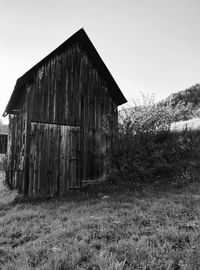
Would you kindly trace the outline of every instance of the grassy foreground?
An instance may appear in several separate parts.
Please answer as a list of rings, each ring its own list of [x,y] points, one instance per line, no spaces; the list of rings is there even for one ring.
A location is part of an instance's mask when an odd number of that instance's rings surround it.
[[[53,269],[60,270],[83,269],[93,270],[164,269],[200,269],[200,185],[196,184],[188,187],[176,189],[165,189],[144,187],[135,189],[132,185],[121,185],[115,186],[106,186],[81,193],[77,191],[66,198],[58,199],[51,199],[47,201],[32,201],[14,200],[16,193],[8,191],[1,185],[0,204],[0,269]]]

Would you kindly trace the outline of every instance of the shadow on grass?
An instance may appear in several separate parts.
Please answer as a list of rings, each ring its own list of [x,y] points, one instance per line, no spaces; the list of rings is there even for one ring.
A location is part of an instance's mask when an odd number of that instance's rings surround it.
[[[24,204],[28,203],[32,205],[38,205],[44,202],[48,202],[48,201],[52,203],[57,202],[61,203],[66,202],[75,202],[73,203],[88,202],[95,203],[100,199],[108,197],[113,199],[126,197],[128,194],[132,196],[136,195],[138,199],[150,196],[160,197],[164,194],[169,192],[179,194],[190,187],[190,184],[186,185],[177,185],[173,186],[168,179],[162,179],[159,181],[144,182],[138,181],[139,182],[129,181],[110,181],[99,184],[88,185],[84,187],[80,190],[69,190],[64,196],[46,197],[45,198],[39,197],[33,197],[23,196],[19,194],[15,191],[6,190],[5,195],[0,198],[0,210],[6,210],[18,204]]]

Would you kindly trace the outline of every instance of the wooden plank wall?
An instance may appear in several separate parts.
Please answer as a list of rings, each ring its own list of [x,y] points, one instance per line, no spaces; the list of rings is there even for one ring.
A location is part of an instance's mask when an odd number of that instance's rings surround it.
[[[106,83],[85,52],[80,44],[74,44],[73,46],[54,56],[41,67],[33,76],[33,81],[31,85],[27,85],[25,91],[25,102],[24,109],[26,113],[25,162],[25,169],[23,177],[24,183],[21,187],[22,193],[40,194],[44,196],[56,193],[56,187],[53,178],[58,179],[58,185],[66,185],[65,190],[73,186],[69,183],[65,184],[65,178],[67,174],[73,174],[73,183],[76,183],[75,177],[78,182],[74,187],[79,185],[79,177],[84,182],[100,180],[104,180],[109,176],[111,164],[113,128],[112,124],[117,115],[117,106],[111,97],[110,92]],[[80,126],[80,150],[83,161],[82,166],[77,162],[62,159],[60,155],[66,156],[68,140],[77,140],[70,136],[65,126]],[[14,174],[20,172],[17,168],[19,163],[15,154],[20,152],[20,147],[16,150],[17,145],[21,144],[22,130],[16,131],[15,125],[20,126],[19,121],[15,117],[16,124],[11,124],[12,134],[10,140],[10,147],[12,153],[12,157],[9,162]],[[47,128],[46,124],[60,125],[62,128]],[[59,137],[62,148],[57,147]],[[54,172],[49,170],[47,167],[54,168]],[[42,153],[47,153],[43,160]],[[40,164],[45,159],[45,166]],[[39,123],[33,127],[32,122]],[[55,166],[60,159],[59,167]],[[37,179],[43,179],[40,184]],[[41,147],[44,152],[39,151]],[[51,183],[47,189],[46,186]]]
[[[52,197],[56,195],[63,195],[69,189],[76,188],[80,188],[81,184],[81,178],[80,171],[81,173],[80,139],[80,127],[58,125],[54,124],[48,124],[33,122],[31,124],[31,137],[29,169],[29,190],[28,192],[29,196],[38,197]]]
[[[32,104],[30,112],[30,121],[67,125],[80,126],[82,131],[83,148],[82,146],[84,163],[83,174],[83,180],[103,179],[109,174],[110,166],[109,162],[111,153],[112,135],[112,130],[111,119],[117,117],[117,107],[112,99],[107,86],[105,82],[84,51],[80,44],[75,44],[74,46],[50,59],[46,64],[39,69],[36,75],[30,96],[29,104]]]
[[[10,116],[9,121],[8,145],[8,162],[7,175],[9,182],[10,186],[13,188],[19,188],[19,191],[21,191],[22,183],[24,168],[24,159],[25,137],[25,119],[23,114],[19,114],[14,116]]]

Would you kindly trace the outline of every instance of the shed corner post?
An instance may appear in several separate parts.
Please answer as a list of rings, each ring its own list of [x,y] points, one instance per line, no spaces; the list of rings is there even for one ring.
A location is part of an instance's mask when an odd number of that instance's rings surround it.
[[[29,159],[30,161],[30,152],[31,134],[31,119],[30,114],[32,110],[31,97],[31,85],[28,85],[26,86],[27,90],[26,95],[25,108],[26,108],[24,116],[25,124],[25,137],[24,160],[24,172],[23,176],[22,193],[24,195],[32,195],[29,187],[30,181],[29,176],[30,164]]]

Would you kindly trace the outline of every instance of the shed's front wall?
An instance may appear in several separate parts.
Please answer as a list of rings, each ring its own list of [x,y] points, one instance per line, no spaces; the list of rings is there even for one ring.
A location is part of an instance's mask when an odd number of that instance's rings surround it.
[[[34,82],[32,83],[29,98],[29,113],[31,121],[69,125],[81,125],[83,114],[87,117],[83,102],[86,102],[86,106],[90,106],[88,113],[92,113],[90,126],[94,124],[95,112],[99,111],[98,104],[101,106],[101,110],[100,114],[102,118],[104,113],[112,114],[116,114],[117,107],[114,103],[109,93],[109,90],[105,82],[91,62],[79,44],[76,44],[64,52],[51,58],[47,63],[42,66],[34,76]],[[101,124],[100,122],[98,127],[99,129]]]
[[[117,113],[117,107],[109,93],[109,89],[97,70],[87,56],[80,44],[76,44],[63,52],[53,57],[40,68],[34,76],[31,84],[27,84],[25,90],[25,100],[27,111],[27,126],[26,157],[24,167],[27,172],[24,178],[25,182],[33,184],[33,169],[30,164],[31,156],[31,152],[33,148],[34,142],[32,131],[33,122],[37,124],[38,128],[34,136],[41,138],[46,136],[42,128],[42,124],[53,124],[58,126],[75,126],[80,127],[80,132],[81,150],[80,157],[81,161],[80,170],[82,181],[105,180],[110,171],[113,128],[116,123]],[[45,163],[44,168],[44,172],[40,172],[36,168],[34,174],[37,179],[37,183],[43,183],[42,178],[46,177],[45,170],[46,172],[50,163]],[[35,191],[30,187],[25,191],[30,194],[40,195],[39,188]],[[60,136],[53,136],[58,145],[56,155],[60,148]],[[39,155],[34,155],[35,164],[39,164],[41,160]],[[14,150],[12,157],[13,161],[18,150]],[[67,182],[69,178],[66,173],[65,177]],[[21,133],[16,135],[20,139]],[[44,187],[40,189],[45,193]],[[58,183],[60,174],[58,171]],[[13,167],[15,171],[18,168]],[[49,160],[52,157],[48,156]]]

